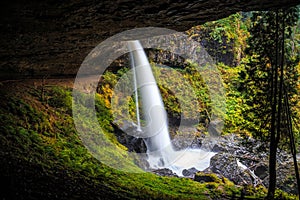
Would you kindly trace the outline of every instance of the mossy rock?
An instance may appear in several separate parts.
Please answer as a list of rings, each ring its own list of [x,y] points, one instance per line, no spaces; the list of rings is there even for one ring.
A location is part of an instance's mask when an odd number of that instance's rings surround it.
[[[195,175],[194,180],[201,183],[206,183],[210,182],[219,183],[223,183],[222,179],[220,178],[215,174],[210,174],[203,172],[197,172]]]
[[[196,181],[202,183],[217,183],[219,185],[233,186],[236,185],[233,182],[226,178],[220,175],[219,175],[212,173],[202,172],[198,172],[195,174],[194,181]]]

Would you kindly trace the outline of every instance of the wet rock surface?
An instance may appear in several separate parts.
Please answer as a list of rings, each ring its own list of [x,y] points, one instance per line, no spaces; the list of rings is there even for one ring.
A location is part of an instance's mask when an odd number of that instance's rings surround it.
[[[162,168],[164,169],[157,169],[152,171],[153,173],[161,176],[177,177],[179,176],[171,170],[167,168]]]
[[[185,177],[192,178],[194,178],[196,173],[200,171],[198,170],[197,169],[193,167],[194,168],[187,169],[185,169],[182,171],[182,175]]]
[[[248,174],[246,170],[239,166],[237,161],[238,161],[236,157],[230,154],[226,153],[220,153],[211,158],[210,167],[210,169],[213,173],[220,174],[229,179],[233,181],[235,184],[240,185],[249,184],[253,184],[252,178],[250,174]]]
[[[128,122],[124,122],[124,125],[120,127],[117,125],[112,126],[114,127],[115,134],[119,142],[123,145],[127,147],[129,152],[144,153],[146,153],[147,150],[146,145],[143,139],[132,136],[132,135],[136,135],[138,134],[137,127],[132,123]]]
[[[209,148],[218,153],[210,159],[210,167],[203,171],[207,173],[213,173],[229,179],[238,185],[255,185],[253,186],[261,185],[267,187],[269,179],[268,174],[268,146],[252,138],[243,139],[234,135],[229,135],[227,136],[223,136],[214,141],[209,141],[202,144],[202,148]],[[277,180],[277,187],[289,193],[298,194],[297,189],[294,167],[291,156],[286,151],[278,151]],[[190,178],[194,178],[196,173],[198,172],[197,169],[185,169],[182,173],[184,177]]]

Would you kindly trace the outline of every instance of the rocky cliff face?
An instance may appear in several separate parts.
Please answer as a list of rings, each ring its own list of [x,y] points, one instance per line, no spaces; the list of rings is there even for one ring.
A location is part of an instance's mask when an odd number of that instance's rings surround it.
[[[179,31],[183,31],[207,21],[215,20],[229,15],[238,11],[262,10],[267,9],[275,9],[280,7],[296,5],[298,0],[234,0],[230,1],[216,0],[193,0],[189,1],[177,0],[145,0],[141,1],[127,0],[108,1],[80,0],[68,0],[63,2],[56,0],[39,1],[35,0],[12,0],[12,1],[0,3],[0,35],[0,57],[1,61],[0,66],[2,78],[8,78],[17,74],[28,75],[63,74],[75,74],[86,55],[99,43],[109,37],[119,32],[137,27],[145,27],[150,26],[170,28]]]

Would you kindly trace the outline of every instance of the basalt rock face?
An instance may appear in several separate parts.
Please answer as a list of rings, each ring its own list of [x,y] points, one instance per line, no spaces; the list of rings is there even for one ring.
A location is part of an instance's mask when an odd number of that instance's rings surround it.
[[[65,75],[69,74],[74,75],[77,71],[85,57],[96,45],[111,36],[122,31],[138,27],[163,27],[181,31],[187,30],[193,26],[209,21],[225,17],[238,11],[265,10],[274,9],[285,6],[290,6],[298,4],[298,0],[234,0],[230,1],[212,0],[194,0],[188,1],[176,0],[145,0],[141,1],[125,0],[110,1],[74,0],[63,1],[53,0],[40,1],[34,0],[29,1],[25,0],[13,1],[1,1],[0,6],[0,46],[0,57],[1,61],[0,66],[2,78],[4,77],[8,78],[17,74],[34,76],[38,75],[53,74]]]

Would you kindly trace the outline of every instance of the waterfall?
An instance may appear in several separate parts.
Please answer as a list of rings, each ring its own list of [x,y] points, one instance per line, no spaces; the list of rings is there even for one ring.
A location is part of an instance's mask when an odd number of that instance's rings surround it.
[[[169,134],[167,114],[162,98],[150,65],[146,55],[142,46],[138,40],[128,41],[128,46],[130,53],[133,75],[135,96],[138,127],[141,131],[140,137],[143,138],[147,148],[148,161],[151,168],[156,168],[167,167],[179,175],[182,175],[182,170],[194,167],[199,170],[203,170],[209,166],[210,158],[215,154],[211,152],[206,152],[199,149],[188,149],[180,151],[174,151]],[[140,121],[139,102],[139,97],[141,103],[143,118],[146,124],[145,126],[141,126]]]
[[[139,41],[128,41],[128,47],[130,51],[131,59],[132,66],[134,75],[134,90],[136,95],[139,89],[139,95],[141,102],[143,115],[146,126],[142,128],[143,133],[142,135],[147,147],[147,151],[148,155],[154,159],[158,159],[161,165],[166,165],[171,159],[172,154],[173,150],[169,133],[167,115],[161,95],[148,60],[143,48]],[[136,102],[138,102],[137,94],[136,96]],[[137,111],[138,109],[138,103],[137,105]]]

